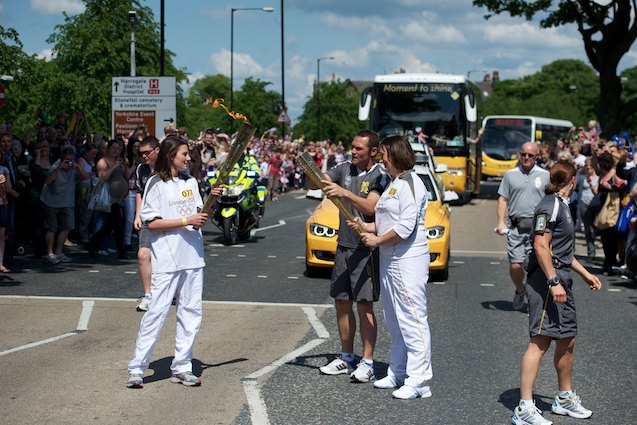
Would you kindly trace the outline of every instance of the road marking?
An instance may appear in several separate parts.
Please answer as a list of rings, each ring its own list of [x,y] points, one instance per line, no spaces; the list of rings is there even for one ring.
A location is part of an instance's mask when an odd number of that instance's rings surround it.
[[[92,311],[95,301],[91,300],[84,300],[83,303],[83,307],[78,323],[76,330],[79,331],[88,331],[88,324]]]
[[[316,333],[320,337],[309,342],[303,346],[285,355],[277,360],[261,368],[242,379],[242,385],[246,394],[247,401],[251,417],[252,425],[270,425],[267,409],[259,387],[258,379],[268,373],[291,361],[321,344],[329,338],[330,334],[318,318],[314,309],[309,307],[302,307]]]
[[[621,289],[619,288],[608,288],[607,291],[612,292],[621,292]]]
[[[123,273],[128,274],[137,274],[137,272],[135,271],[126,271]]]
[[[465,262],[463,261],[453,261],[453,264],[465,264]]]
[[[291,279],[299,279],[299,277],[297,276],[289,276],[286,278]]]
[[[208,245],[210,247],[223,247],[224,245],[220,243],[213,243]]]
[[[106,297],[102,298],[98,297],[71,297],[49,296],[7,295],[0,295],[0,299],[22,299],[45,300],[56,300],[67,301],[71,300],[90,301],[102,301],[136,303],[139,302],[138,298],[116,298]],[[297,308],[301,307],[326,308],[334,308],[334,304],[315,304],[293,303],[254,302],[228,301],[208,301],[204,300],[202,304],[219,305],[260,306],[285,307],[293,307]]]
[[[82,311],[79,318],[77,327],[75,331],[38,341],[26,344],[0,352],[0,356],[1,356],[36,347],[60,340],[69,337],[78,335],[80,332],[88,330],[88,324],[94,304],[94,300],[83,300],[82,306]],[[8,298],[10,296],[2,296]]]
[[[218,254],[209,254],[210,257],[217,257],[220,255]]]
[[[244,254],[238,254],[237,257],[242,258],[246,258],[246,255]]]
[[[99,270],[96,270],[92,269],[87,271],[90,273],[99,273]]]
[[[258,275],[257,278],[266,278],[269,276],[263,275]]]
[[[480,286],[487,287],[494,287],[494,284],[488,283],[482,283],[484,284],[480,284]]]
[[[445,282],[431,282],[435,285],[445,285]]]
[[[498,262],[490,262],[489,264],[494,265],[498,265],[502,263]]]
[[[306,195],[300,195],[293,198],[297,200],[301,199],[305,199],[306,197]]]
[[[499,256],[506,255],[506,251],[492,251],[470,250],[451,250],[451,254],[462,255],[469,255],[473,254],[484,255],[490,255]]]
[[[325,339],[329,338],[330,334],[317,316],[315,309],[308,307],[303,307],[302,310],[304,311],[308,318],[318,337]]]
[[[275,255],[268,255],[267,258],[277,258],[277,256]]]
[[[236,248],[243,248],[246,246],[242,244],[234,244],[236,245],[231,245],[231,247]]]
[[[226,277],[231,277],[233,278],[238,276],[235,274],[227,274]]]
[[[297,256],[294,258],[299,259],[305,259],[305,256]]]
[[[285,224],[287,223],[283,220],[278,220],[278,224],[271,225],[269,226],[261,227],[257,229],[253,229],[253,231],[254,233],[279,227],[287,225]]]

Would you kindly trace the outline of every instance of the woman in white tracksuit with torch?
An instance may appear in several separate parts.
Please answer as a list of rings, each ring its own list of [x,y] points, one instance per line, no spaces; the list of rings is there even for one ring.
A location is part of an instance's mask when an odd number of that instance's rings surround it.
[[[383,139],[381,150],[386,171],[392,179],[376,205],[375,223],[364,223],[359,218],[354,222],[349,222],[350,227],[365,229],[361,237],[366,246],[379,249],[380,261],[381,297],[386,324],[391,338],[391,358],[386,377],[373,383],[376,388],[385,389],[398,388],[391,394],[397,399],[412,399],[431,396],[429,382],[432,377],[430,339],[427,308],[426,291],[429,272],[429,249],[424,224],[427,201],[427,192],[423,182],[412,169],[415,164],[414,152],[407,141],[399,136]]]

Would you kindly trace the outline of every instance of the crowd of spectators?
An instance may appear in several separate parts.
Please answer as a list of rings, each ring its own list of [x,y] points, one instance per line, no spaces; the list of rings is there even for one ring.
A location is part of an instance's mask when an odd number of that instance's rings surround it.
[[[589,262],[596,262],[600,245],[603,253],[602,271],[605,275],[622,274],[627,267],[628,253],[633,241],[637,235],[637,157],[634,144],[629,135],[625,132],[607,140],[600,137],[601,132],[596,121],[590,121],[588,128],[581,127],[573,129],[568,137],[558,140],[553,146],[541,143],[537,160],[539,166],[548,169],[557,161],[567,161],[573,163],[578,171],[576,189],[569,201],[572,216],[576,222],[576,229],[584,234]],[[602,224],[599,220],[604,209],[604,218],[611,220],[612,224]]]
[[[140,144],[146,137],[153,137],[143,125],[128,134],[117,134],[113,140],[92,132],[86,116],[81,112],[74,113],[70,121],[66,113],[60,112],[52,124],[39,119],[35,125],[23,133],[16,132],[8,122],[0,124],[0,258],[5,257],[0,266],[0,272],[10,272],[14,264],[14,255],[30,254],[51,264],[74,261],[64,251],[64,246],[84,246],[92,256],[116,255],[121,259],[126,259],[134,249],[136,233],[133,224],[135,213],[136,175],[135,170],[142,161],[139,151]],[[246,154],[255,163],[263,184],[268,186],[270,199],[275,201],[282,192],[303,187],[303,172],[294,159],[306,150],[324,170],[345,160],[345,148],[342,143],[308,141],[291,136],[279,137],[273,127],[253,139]],[[199,181],[202,192],[208,191],[207,177],[210,171],[220,168],[228,154],[232,137],[216,129],[209,128],[190,136],[185,128],[175,128],[170,124],[158,138],[160,142],[166,135],[177,133],[188,142],[191,159],[189,172]],[[88,209],[89,199],[100,178],[108,185],[111,201],[110,213]]]

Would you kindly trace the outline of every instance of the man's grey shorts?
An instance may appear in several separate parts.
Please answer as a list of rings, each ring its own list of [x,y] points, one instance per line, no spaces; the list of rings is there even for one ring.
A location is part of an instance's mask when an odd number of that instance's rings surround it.
[[[338,300],[361,301],[378,301],[380,289],[378,271],[379,260],[378,255],[378,250],[374,250],[372,254],[369,248],[363,246],[355,249],[344,247],[338,244],[332,273],[330,294],[333,298]]]
[[[510,264],[511,263],[517,263],[526,264],[529,255],[531,251],[532,241],[531,229],[525,229],[522,231],[517,228],[511,228],[507,237],[507,251]]]
[[[148,226],[146,223],[142,223],[141,228],[139,232],[139,248],[146,248],[150,249],[151,247],[150,240],[149,235],[150,237],[150,229],[149,231]]]

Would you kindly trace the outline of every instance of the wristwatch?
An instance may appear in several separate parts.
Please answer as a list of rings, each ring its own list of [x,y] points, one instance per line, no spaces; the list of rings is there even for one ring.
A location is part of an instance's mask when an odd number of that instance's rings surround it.
[[[547,284],[550,286],[555,286],[561,283],[561,281],[560,279],[557,275],[547,280]]]

